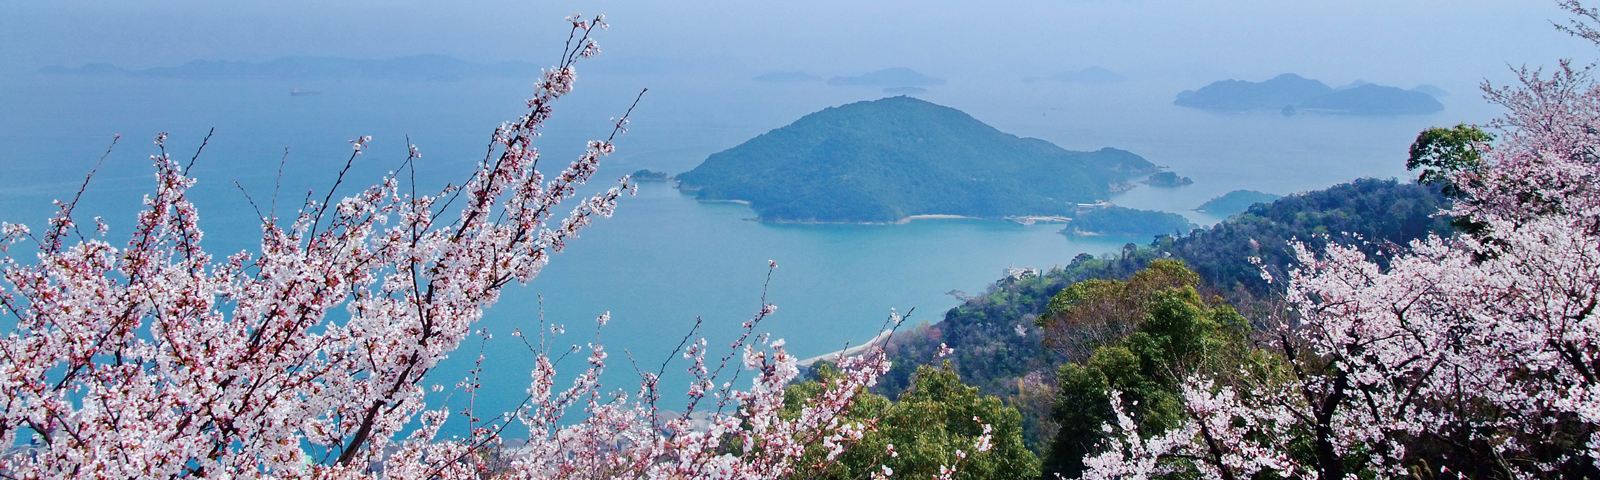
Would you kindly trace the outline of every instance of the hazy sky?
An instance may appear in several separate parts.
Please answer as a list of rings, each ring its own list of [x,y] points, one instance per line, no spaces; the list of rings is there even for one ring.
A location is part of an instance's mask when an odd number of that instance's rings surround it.
[[[977,79],[1000,72],[1009,78],[1098,65],[1125,73],[1174,74],[1260,79],[1289,70],[1336,84],[1358,79],[1394,84],[1441,83],[1441,78],[1480,79],[1511,64],[1547,64],[1592,50],[1549,26],[1563,15],[1550,0],[1177,1],[1159,0],[915,1],[875,2],[829,0],[789,2],[727,1],[482,2],[467,8],[448,1],[332,2],[288,1],[244,6],[229,2],[8,2],[0,8],[0,75],[26,75],[43,66],[108,62],[132,68],[171,65],[195,59],[261,59],[289,55],[380,57],[439,52],[475,60],[548,61],[563,30],[561,17],[574,11],[607,13],[614,27],[602,37],[609,62],[676,68],[699,74],[747,78],[753,72],[794,68],[825,76],[893,66],[906,66],[951,79]]]

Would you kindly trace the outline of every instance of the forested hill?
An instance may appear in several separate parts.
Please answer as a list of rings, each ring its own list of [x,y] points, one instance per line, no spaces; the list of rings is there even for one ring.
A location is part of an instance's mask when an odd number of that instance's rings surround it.
[[[1315,246],[1325,244],[1327,238],[1352,244],[1345,232],[1361,235],[1373,249],[1387,242],[1402,243],[1435,232],[1449,232],[1449,219],[1434,216],[1448,202],[1437,188],[1386,180],[1364,179],[1318,191],[1284,197],[1270,204],[1260,204],[1215,226],[1180,237],[1162,237],[1149,246],[1126,245],[1122,252],[1100,256],[1079,255],[1070,265],[1035,276],[1001,280],[984,293],[947,312],[940,323],[901,331],[891,349],[893,368],[880,382],[878,390],[894,395],[904,388],[917,366],[931,362],[941,341],[954,348],[953,361],[963,380],[987,393],[1015,398],[1024,383],[1040,383],[1052,376],[1063,359],[1043,347],[1034,321],[1056,293],[1072,283],[1088,279],[1121,279],[1159,258],[1178,258],[1200,275],[1204,286],[1244,307],[1274,287],[1267,284],[1247,258],[1259,256],[1277,279],[1286,279],[1293,255],[1287,243],[1295,237]]]
[[[1102,200],[1131,180],[1157,171],[1156,166],[1135,153],[1109,148],[1089,152],[1069,151],[1041,139],[1019,137],[999,131],[960,111],[909,97],[899,96],[827,108],[711,156],[695,169],[677,176],[681,187],[706,200],[747,200],[762,220],[800,222],[894,222],[914,215],[943,214],[987,218],[1029,215],[1070,215],[1078,204]]]

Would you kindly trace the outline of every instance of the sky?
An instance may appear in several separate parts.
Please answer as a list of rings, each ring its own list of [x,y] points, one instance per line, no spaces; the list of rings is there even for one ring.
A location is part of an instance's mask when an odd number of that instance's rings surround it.
[[[902,65],[947,78],[980,81],[988,75],[1043,75],[1095,65],[1130,74],[1256,79],[1292,71],[1337,85],[1357,79],[1401,85],[1424,83],[1470,83],[1505,73],[1508,65],[1541,64],[1586,53],[1583,43],[1551,28],[1551,20],[1564,18],[1553,0],[1371,0],[1331,1],[1231,0],[1180,1],[1166,0],[841,1],[765,2],[718,0],[683,2],[476,2],[464,8],[456,2],[396,1],[313,2],[296,0],[245,5],[228,2],[177,1],[153,3],[94,1],[7,3],[0,7],[0,75],[27,75],[41,67],[102,62],[137,68],[173,65],[196,59],[263,60],[292,54],[366,58],[436,53],[480,61],[545,61],[566,31],[559,19],[571,12],[605,13],[614,27],[602,37],[609,62],[645,72],[676,70],[713,80],[777,70],[801,70],[828,76]]]

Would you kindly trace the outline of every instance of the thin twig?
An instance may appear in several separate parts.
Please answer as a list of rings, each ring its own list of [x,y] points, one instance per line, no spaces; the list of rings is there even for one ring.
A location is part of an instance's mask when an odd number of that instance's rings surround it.
[[[193,166],[200,155],[208,143],[215,131],[215,127],[211,127],[194,154],[181,172],[182,175],[187,176],[189,171]]]
[[[120,139],[120,134],[116,134],[91,169],[85,176],[83,181],[71,201],[62,207],[61,218],[69,220],[73,211],[85,192],[91,180],[108,157]],[[73,227],[78,237],[83,240],[82,235],[74,222]],[[59,231],[55,236],[59,236]]]

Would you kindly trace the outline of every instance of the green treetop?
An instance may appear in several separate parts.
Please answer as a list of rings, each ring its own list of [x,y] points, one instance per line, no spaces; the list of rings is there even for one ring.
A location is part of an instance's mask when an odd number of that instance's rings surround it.
[[[1420,170],[1417,183],[1440,186],[1447,195],[1454,197],[1462,193],[1455,183],[1455,176],[1458,172],[1479,170],[1482,166],[1481,151],[1493,139],[1492,135],[1474,126],[1461,124],[1450,128],[1430,128],[1421,132],[1410,148],[1406,168],[1413,171]]]
[[[807,455],[810,464],[823,466],[817,471],[807,473],[807,477],[848,479],[867,478],[886,467],[892,469],[894,478],[934,478],[943,466],[953,467],[959,472],[956,478],[975,479],[1008,478],[1034,478],[1040,475],[1039,459],[1024,445],[1020,415],[1016,409],[1005,405],[998,397],[980,394],[976,387],[965,385],[948,365],[938,368],[924,365],[918,368],[911,387],[895,402],[876,394],[862,392],[848,418],[867,425],[868,432],[861,441],[841,454],[835,463],[825,461],[826,450],[820,445],[810,446]],[[786,405],[798,405],[822,392],[823,384],[838,374],[825,366],[817,381],[795,384],[786,391]],[[985,423],[991,427],[991,450],[978,452],[976,446]]]
[[[1114,421],[1108,390],[1120,390],[1143,431],[1158,432],[1176,425],[1183,417],[1179,380],[1194,372],[1215,372],[1225,365],[1238,365],[1251,354],[1247,342],[1248,322],[1221,299],[1206,300],[1197,292],[1198,276],[1175,260],[1160,259],[1126,281],[1095,280],[1070,286],[1055,297],[1044,322],[1046,330],[1086,328],[1099,333],[1081,338],[1079,348],[1091,351],[1086,359],[1063,365],[1058,372],[1058,385],[1053,417],[1060,426],[1045,466],[1070,478],[1082,473],[1084,456],[1096,452],[1105,436],[1101,426]]]

